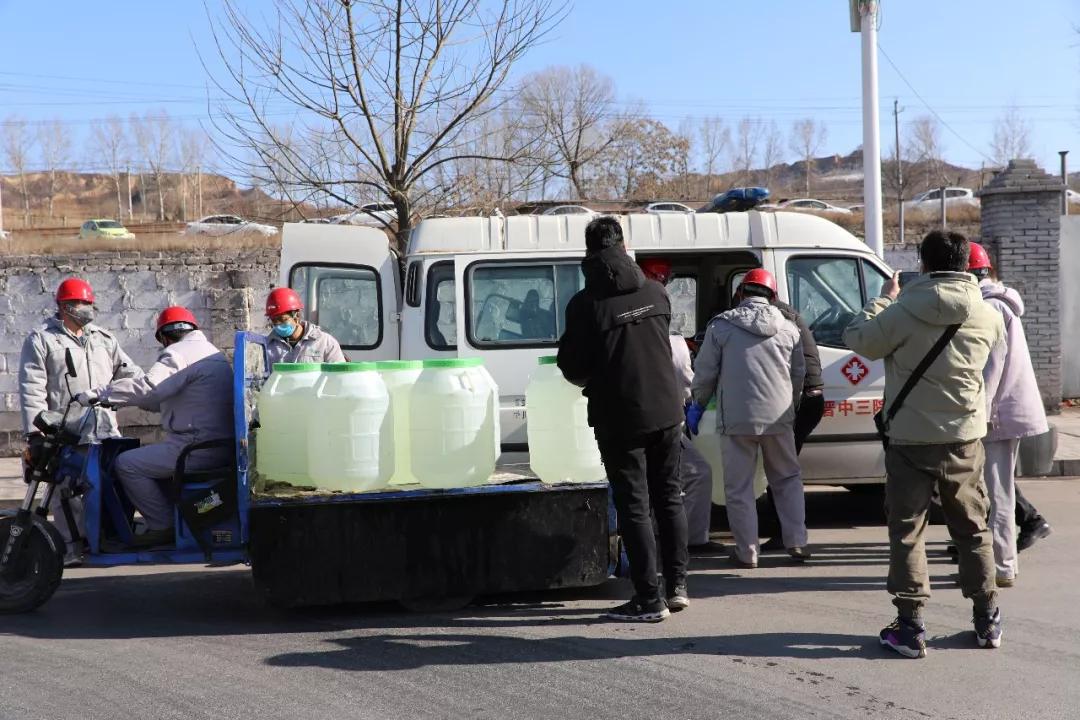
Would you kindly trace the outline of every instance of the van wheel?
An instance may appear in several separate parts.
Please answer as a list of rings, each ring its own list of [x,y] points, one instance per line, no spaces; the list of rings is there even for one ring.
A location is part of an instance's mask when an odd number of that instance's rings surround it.
[[[29,536],[23,545],[20,558],[12,558],[15,564],[14,573],[8,577],[0,576],[0,614],[24,613],[35,609],[49,600],[58,588],[62,578],[64,546],[56,530],[35,517]],[[15,517],[0,517],[0,542],[6,545],[11,526],[15,521]],[[50,530],[57,535],[52,536]]]

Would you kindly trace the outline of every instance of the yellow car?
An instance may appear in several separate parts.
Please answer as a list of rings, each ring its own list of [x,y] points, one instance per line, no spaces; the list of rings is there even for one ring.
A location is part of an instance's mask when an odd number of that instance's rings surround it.
[[[111,239],[134,240],[136,236],[128,230],[120,223],[114,220],[108,219],[92,219],[87,221],[81,226],[79,234],[80,239]]]

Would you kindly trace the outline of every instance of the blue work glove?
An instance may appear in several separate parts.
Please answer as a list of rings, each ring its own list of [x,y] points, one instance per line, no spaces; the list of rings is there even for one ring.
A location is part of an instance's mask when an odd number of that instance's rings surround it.
[[[685,411],[686,417],[686,424],[691,434],[695,436],[699,434],[699,425],[702,417],[705,411],[705,407],[695,402],[693,402],[687,406]]]

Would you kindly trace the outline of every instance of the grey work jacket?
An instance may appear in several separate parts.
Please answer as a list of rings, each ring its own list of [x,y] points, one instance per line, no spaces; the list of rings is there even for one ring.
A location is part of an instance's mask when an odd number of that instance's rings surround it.
[[[345,362],[346,359],[337,340],[331,335],[314,324],[305,322],[303,335],[299,341],[294,345],[273,333],[267,335],[267,349],[268,361],[271,367],[275,363],[330,363]]]
[[[33,419],[43,410],[64,411],[72,396],[118,379],[134,379],[143,375],[142,371],[121,348],[113,335],[92,323],[85,326],[81,338],[66,329],[59,317],[53,317],[31,332],[23,344],[19,372],[19,385],[24,433],[34,432]],[[83,433],[82,442],[89,443],[120,435],[114,411],[95,407],[93,419],[88,422]],[[67,349],[72,351],[77,376],[68,380],[65,354]]]
[[[181,340],[163,349],[157,361],[143,377],[116,381],[100,390],[103,399],[120,406],[132,406],[161,413],[161,424],[168,441],[186,444],[208,440],[234,437],[233,406],[233,374],[231,365],[225,355],[209,341],[201,331],[191,331]]]

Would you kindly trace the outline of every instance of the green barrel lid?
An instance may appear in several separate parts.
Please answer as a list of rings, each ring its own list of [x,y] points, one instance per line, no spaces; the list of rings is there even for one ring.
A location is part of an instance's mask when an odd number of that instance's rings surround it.
[[[717,403],[715,399],[712,399],[708,404],[706,409],[715,411],[717,408]]]
[[[321,368],[322,372],[337,373],[357,372],[366,371],[373,371],[377,368],[374,362],[345,362],[341,363],[322,363]]]
[[[543,356],[538,358],[538,365],[552,365],[556,364],[557,360],[557,356]]]
[[[377,361],[375,364],[377,370],[382,371],[413,370],[422,369],[424,365],[422,361],[416,360],[387,360],[383,361]]]
[[[481,358],[474,357],[470,358],[461,358],[431,359],[422,361],[424,369],[433,368],[439,368],[443,369],[452,368],[461,368],[482,366],[483,362]]]
[[[321,368],[321,364],[317,363],[274,363],[272,367],[273,372],[289,373],[310,372],[318,372]]]

